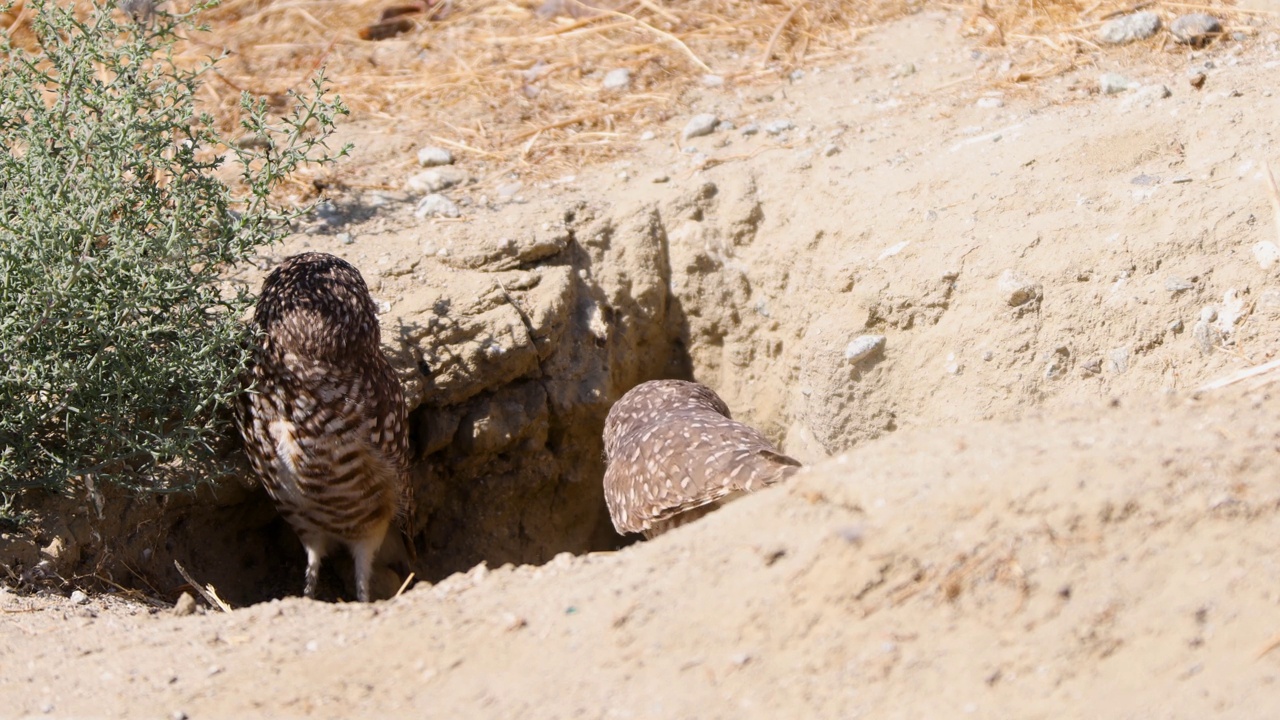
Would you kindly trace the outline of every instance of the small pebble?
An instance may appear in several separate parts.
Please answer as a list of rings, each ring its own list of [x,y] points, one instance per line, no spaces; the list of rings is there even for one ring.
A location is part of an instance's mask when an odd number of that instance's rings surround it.
[[[1280,259],[1280,248],[1274,243],[1270,241],[1261,241],[1253,246],[1253,253],[1260,266],[1264,270],[1268,270],[1276,264]]]
[[[1189,84],[1196,90],[1202,89],[1206,81],[1207,77],[1204,72],[1195,72],[1189,79]]]
[[[794,124],[789,120],[782,119],[771,122],[764,126],[765,132],[770,135],[778,135],[794,128]]]
[[[420,149],[417,156],[419,164],[423,167],[433,167],[451,165],[454,163],[454,159],[450,151],[441,147],[428,146]]]
[[[342,232],[337,235],[336,238],[339,242],[345,245],[349,245],[355,242],[354,236],[348,232]]]
[[[1110,369],[1117,374],[1122,374],[1129,368],[1130,360],[1130,350],[1127,348],[1117,348],[1110,352],[1108,358],[1108,364]]]
[[[631,72],[627,69],[623,68],[619,68],[610,71],[606,74],[603,80],[603,85],[604,89],[614,91],[623,90],[629,87],[631,83]]]
[[[1222,32],[1222,26],[1218,19],[1210,15],[1202,13],[1194,13],[1178,17],[1170,25],[1169,30],[1177,42],[1190,45],[1201,48]]]
[[[756,123],[750,123],[742,128],[741,134],[745,136],[749,136],[757,134],[760,132],[760,126]]]
[[[1059,347],[1046,357],[1047,362],[1044,373],[1045,380],[1053,380],[1063,375],[1068,371],[1071,358],[1070,349],[1066,347]]]
[[[1004,100],[997,97],[985,97],[979,99],[975,104],[977,108],[988,109],[994,109],[1004,107]]]
[[[185,616],[192,615],[196,610],[196,602],[193,596],[187,592],[183,592],[179,597],[174,606],[173,611],[174,615],[181,616]]]
[[[652,140],[656,138],[656,133],[653,131],[646,131],[640,135],[640,141],[648,141]]]
[[[651,181],[656,184],[660,184],[669,182],[669,176],[664,174],[656,175]]]
[[[522,183],[518,182],[500,184],[496,190],[498,197],[504,200],[510,200],[516,197],[523,187]]]
[[[855,364],[884,348],[886,341],[886,337],[882,335],[863,335],[856,338],[848,344],[844,352],[845,358]]]
[[[1188,290],[1194,289],[1194,284],[1180,277],[1171,276],[1166,278],[1164,285],[1165,290],[1175,295]]]
[[[89,601],[89,597],[83,592],[79,590],[74,590],[70,595],[70,601],[74,604],[80,605],[85,604]]]
[[[830,143],[824,147],[823,152],[823,156],[830,157],[835,155],[840,152],[840,147],[834,143]]]
[[[1172,94],[1167,86],[1160,84],[1154,85],[1146,85],[1141,87],[1130,97],[1126,99],[1126,105],[1130,107],[1134,106],[1145,107],[1149,107],[1157,101],[1170,97]]]
[[[724,79],[721,75],[705,74],[700,79],[701,84],[706,87],[720,87],[724,85]]]
[[[421,199],[415,211],[415,216],[421,219],[437,216],[448,218],[455,218],[460,217],[461,213],[457,205],[443,195],[437,194],[430,194]]]
[[[465,175],[457,169],[448,167],[442,167],[424,171],[411,176],[406,182],[407,189],[414,192],[427,193],[436,193],[459,184],[465,179]]]
[[[682,132],[682,138],[686,140],[711,134],[720,120],[714,114],[706,113],[694,116],[686,125]]]
[[[1104,94],[1110,95],[1120,93],[1133,88],[1138,87],[1138,85],[1126,77],[1116,73],[1103,73],[1099,79],[1099,90]]]
[[[1104,24],[1097,34],[1099,41],[1108,44],[1122,44],[1151,37],[1161,28],[1161,21],[1158,15],[1152,12],[1140,12],[1115,18]]]
[[[1010,268],[1002,272],[997,281],[997,288],[1009,307],[1019,307],[1039,298],[1041,294],[1040,285]]]

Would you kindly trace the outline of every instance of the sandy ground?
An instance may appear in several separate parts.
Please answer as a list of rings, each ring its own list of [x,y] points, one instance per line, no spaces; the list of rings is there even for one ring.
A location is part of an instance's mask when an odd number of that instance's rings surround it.
[[[327,249],[360,264],[394,321],[426,296],[417,283],[449,268],[437,251],[498,228],[535,224],[557,207],[588,201],[621,218],[659,207],[671,258],[671,290],[685,306],[694,374],[813,467],[790,484],[751,496],[680,530],[612,553],[563,554],[544,564],[472,569],[372,606],[282,599],[224,613],[202,607],[191,615],[102,595],[78,604],[63,596],[0,594],[0,714],[12,716],[705,718],[712,717],[1270,717],[1280,712],[1280,487],[1274,470],[1280,435],[1274,385],[1244,383],[1196,394],[1202,383],[1271,359],[1280,336],[1280,288],[1264,242],[1278,242],[1261,174],[1277,129],[1277,37],[1265,27],[1202,52],[1152,46],[1111,54],[1028,88],[977,81],[1003,57],[965,42],[959,15],[923,12],[868,35],[855,63],[824,69],[775,87],[709,89],[690,100],[690,113],[714,112],[738,128],[680,143],[684,118],[675,118],[631,160],[522,190],[513,202],[487,203],[477,185],[461,223],[416,221],[410,205],[392,206],[355,226],[354,244],[336,233],[295,236],[283,251]],[[413,139],[363,134],[355,123],[356,171],[373,182],[401,183]],[[1116,72],[1172,92],[1092,93],[1101,72]],[[866,360],[846,357],[848,344],[864,333],[885,336],[884,350]],[[795,126],[777,136],[740,129],[784,119]],[[1203,90],[1187,83],[1195,70],[1208,76]]]

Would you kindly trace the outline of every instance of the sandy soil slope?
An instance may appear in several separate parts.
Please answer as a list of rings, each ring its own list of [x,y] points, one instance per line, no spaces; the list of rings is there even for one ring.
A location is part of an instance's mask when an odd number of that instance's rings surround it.
[[[1266,244],[1279,242],[1261,175],[1279,127],[1280,38],[1265,27],[1197,53],[1182,49],[1119,52],[1028,88],[977,81],[1001,57],[963,41],[959,15],[922,12],[867,36],[857,62],[810,72],[778,87],[707,89],[689,100],[689,115],[711,111],[737,127],[683,142],[676,117],[632,159],[498,197],[484,182],[455,191],[463,221],[417,220],[411,202],[389,204],[338,229],[293,237],[280,254],[307,248],[336,252],[358,263],[387,307],[383,328],[409,325],[480,245],[574,207],[659,232],[694,374],[813,467],[792,483],[745,499],[671,534],[610,553],[562,554],[542,564],[479,566],[371,606],[282,599],[224,613],[201,608],[193,616],[98,595],[79,605],[62,596],[0,593],[0,708],[14,716],[403,717],[1270,717],[1280,712],[1279,407],[1272,384],[1193,393],[1203,382],[1272,359],[1280,336],[1280,284]],[[355,124],[345,130],[357,145],[354,171],[373,183],[402,184],[414,138],[375,136]],[[1094,93],[1101,72],[1119,72],[1149,88],[1112,95]],[[846,352],[860,335],[883,335],[884,348],[864,358]],[[395,336],[389,349],[411,356],[423,337]],[[478,543],[452,558],[505,558]],[[741,130],[779,121],[793,126],[776,134]],[[1208,75],[1202,90],[1187,83],[1191,71]],[[575,527],[587,538],[595,521],[583,516]]]

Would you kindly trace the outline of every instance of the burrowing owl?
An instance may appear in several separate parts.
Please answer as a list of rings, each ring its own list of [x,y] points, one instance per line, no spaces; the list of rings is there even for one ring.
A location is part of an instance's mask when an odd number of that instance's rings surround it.
[[[801,463],[779,452],[758,430],[732,419],[725,402],[705,385],[679,380],[658,380],[644,383],[627,392],[610,410],[605,423],[604,442],[607,467],[604,479],[605,496],[614,525],[620,533],[641,532],[648,538],[707,513],[714,505],[736,494],[756,490],[791,476]]]
[[[297,533],[307,553],[305,596],[314,597],[321,562],[334,544],[346,545],[353,559],[359,600],[368,601],[373,558],[398,510],[407,472],[408,444],[402,388],[382,352],[375,304],[358,270],[340,258],[321,253],[306,253],[286,258],[265,280],[253,319],[260,333],[250,374],[254,387],[243,395],[241,428],[250,462],[282,514]]]

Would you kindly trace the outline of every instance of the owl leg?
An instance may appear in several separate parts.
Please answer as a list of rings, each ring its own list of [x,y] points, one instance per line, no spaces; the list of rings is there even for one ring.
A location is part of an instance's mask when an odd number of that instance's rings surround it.
[[[314,599],[317,586],[320,568],[323,558],[327,555],[329,548],[329,543],[327,538],[312,536],[301,537],[307,556],[307,566],[305,580],[304,596]]]
[[[349,543],[349,549],[353,560],[358,600],[364,602],[370,602],[370,585],[373,561],[385,535],[385,531],[379,534]]]

